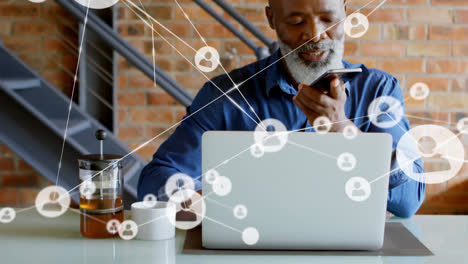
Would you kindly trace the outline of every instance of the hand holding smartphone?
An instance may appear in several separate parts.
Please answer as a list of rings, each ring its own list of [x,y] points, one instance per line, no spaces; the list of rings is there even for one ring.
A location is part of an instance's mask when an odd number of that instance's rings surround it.
[[[336,76],[341,79],[344,76],[351,76],[362,72],[362,68],[346,68],[342,69],[335,69],[329,70],[324,73],[312,83],[309,86],[320,90],[326,94],[328,94],[330,90],[330,83],[332,79]]]

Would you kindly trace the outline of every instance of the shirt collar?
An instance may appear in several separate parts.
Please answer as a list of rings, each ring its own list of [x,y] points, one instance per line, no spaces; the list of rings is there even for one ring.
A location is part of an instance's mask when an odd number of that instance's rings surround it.
[[[265,67],[271,65],[269,70],[266,73],[266,84],[265,88],[267,97],[269,97],[272,89],[279,87],[281,91],[291,95],[296,95],[297,93],[293,86],[288,80],[284,68],[281,62],[280,64],[281,54],[279,49],[265,61],[266,63]],[[346,92],[349,97],[350,91],[350,85],[349,83],[353,78],[344,76],[343,80],[345,83]],[[352,64],[344,60],[343,61],[343,68],[359,68],[362,64]]]

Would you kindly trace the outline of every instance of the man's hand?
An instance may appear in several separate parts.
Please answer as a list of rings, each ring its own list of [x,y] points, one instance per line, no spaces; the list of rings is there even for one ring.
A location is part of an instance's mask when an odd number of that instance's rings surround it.
[[[332,125],[330,131],[333,132],[342,132],[345,127],[353,123],[346,117],[344,107],[347,97],[345,90],[345,84],[335,75],[330,82],[330,93],[326,94],[316,87],[311,87],[301,83],[298,88],[298,94],[293,97],[293,102],[304,112],[308,119],[310,124],[313,124],[315,119],[321,116],[325,116],[331,121]]]

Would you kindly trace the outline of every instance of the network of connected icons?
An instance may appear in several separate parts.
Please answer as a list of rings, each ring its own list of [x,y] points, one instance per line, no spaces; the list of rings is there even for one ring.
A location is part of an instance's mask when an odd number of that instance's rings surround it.
[[[379,129],[392,129],[404,131],[396,148],[396,153],[399,169],[414,180],[428,184],[437,184],[446,182],[456,176],[465,162],[465,147],[459,137],[468,134],[468,118],[463,118],[457,121],[456,127],[452,129],[439,125],[426,124],[413,127],[408,131],[401,127],[405,114],[401,99],[390,96],[375,97],[368,107],[366,116],[354,117],[367,119],[367,124]],[[171,224],[180,230],[189,230],[198,226],[204,221],[212,221],[206,208],[205,199],[207,195],[214,200],[218,197],[228,197],[238,186],[233,185],[232,177],[236,175],[221,175],[219,168],[222,164],[209,169],[201,175],[189,175],[179,172],[168,177],[162,193],[148,194],[143,198],[143,205],[148,208],[155,208],[162,201],[175,204],[176,212],[185,214],[185,220],[171,220]],[[299,133],[303,131],[291,131],[280,120],[272,118],[261,120],[252,108],[243,109],[233,101],[228,92],[222,92],[240,111],[257,123],[249,148],[242,154],[258,161],[268,156],[283,151],[289,142],[288,136],[292,133]],[[376,179],[366,179],[360,176],[357,169],[361,162],[355,153],[345,152],[338,155],[327,155],[339,171],[346,175],[347,179],[343,186],[337,186],[356,206],[363,205],[372,195],[372,184],[381,176],[376,174]],[[42,189],[36,197],[34,208],[45,218],[58,218],[70,209],[71,198],[70,193],[74,190],[67,190],[55,184]],[[227,74],[221,64],[219,51],[205,43],[204,37],[200,36],[205,45],[198,49],[191,48],[195,53],[192,58],[183,57],[202,75],[221,69]],[[111,179],[117,174],[103,173],[108,167],[88,173],[82,182],[74,188],[80,193],[80,198],[89,200],[104,187],[98,186],[93,179],[98,177],[107,178],[99,183],[116,187],[119,183]],[[350,14],[342,21],[344,31],[349,38],[361,38],[368,32],[370,22],[368,18],[380,5],[367,14],[363,14],[360,9]],[[136,238],[140,226],[135,221],[120,219],[105,220],[106,233],[118,235],[124,240],[130,240]],[[411,85],[409,89],[409,97],[403,100],[426,100],[431,92],[430,85],[422,80]],[[235,201],[235,203],[227,205],[229,214],[241,224],[250,218],[249,206],[241,201]],[[238,235],[246,245],[254,245],[261,239],[262,235],[257,228],[246,224]],[[311,129],[320,135],[328,135],[334,124],[327,116],[319,116],[312,122],[311,126],[304,129]],[[417,162],[436,158],[445,163],[442,170],[420,173],[414,167]],[[119,0],[74,0],[87,8],[96,9],[108,8],[118,4]],[[0,223],[5,224],[11,223],[21,212],[29,208],[16,211],[11,207],[0,208]],[[360,132],[355,126],[349,125],[344,128],[342,134],[348,141],[357,140]],[[139,7],[138,1],[120,0],[128,8],[151,17],[145,10]],[[200,192],[196,181],[205,181],[211,188]],[[232,82],[232,89],[242,92],[242,84]],[[28,0],[34,3],[42,3],[47,0]],[[226,162],[239,156],[240,152],[232,157],[227,157]],[[186,19],[190,21],[188,15],[184,12]],[[149,19],[156,23],[155,18]],[[94,210],[90,207],[85,210]],[[187,116],[183,120],[191,117]]]

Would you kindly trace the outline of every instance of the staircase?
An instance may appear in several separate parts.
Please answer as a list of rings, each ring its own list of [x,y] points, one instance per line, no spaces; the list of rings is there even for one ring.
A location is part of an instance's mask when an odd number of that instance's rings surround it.
[[[102,128],[109,134],[104,143],[105,153],[124,155],[131,152],[129,148],[96,120],[81,110],[76,104],[72,103],[66,141],[63,155],[60,174],[57,181],[57,172],[68,113],[70,99],[39,75],[32,70],[13,54],[0,44],[0,104],[0,125],[0,140],[20,156],[35,169],[50,181],[70,190],[79,184],[78,171],[79,171],[77,158],[82,155],[99,153],[99,144],[95,137],[95,131]],[[129,204],[136,199],[136,188],[140,172],[146,162],[135,153],[122,160],[123,164],[124,189],[126,193],[125,201]],[[75,202],[79,202],[79,194],[75,192],[71,197]]]

